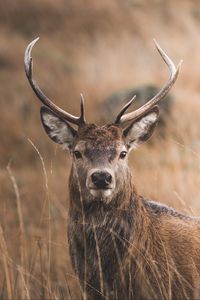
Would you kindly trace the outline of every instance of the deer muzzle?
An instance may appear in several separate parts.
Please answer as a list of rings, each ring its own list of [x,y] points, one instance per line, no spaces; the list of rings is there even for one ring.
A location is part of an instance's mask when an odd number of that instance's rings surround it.
[[[86,183],[87,187],[92,195],[92,196],[97,197],[107,197],[111,195],[115,187],[115,183],[114,176],[112,171],[108,169],[91,169],[88,174]]]

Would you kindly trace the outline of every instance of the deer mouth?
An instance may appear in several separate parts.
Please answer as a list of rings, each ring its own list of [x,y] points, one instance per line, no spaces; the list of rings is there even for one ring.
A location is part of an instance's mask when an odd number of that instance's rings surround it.
[[[90,192],[92,196],[97,197],[105,198],[110,196],[112,193],[113,189],[112,187],[108,187],[101,189],[103,188],[97,188],[93,187],[89,189]]]

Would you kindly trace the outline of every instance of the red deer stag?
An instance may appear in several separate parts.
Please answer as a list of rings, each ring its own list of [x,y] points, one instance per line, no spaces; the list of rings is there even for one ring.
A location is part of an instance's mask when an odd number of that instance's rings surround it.
[[[71,152],[72,160],[72,166],[69,178],[70,210],[68,224],[68,236],[72,265],[79,279],[83,299],[95,300],[100,299],[126,300],[155,299],[200,299],[200,223],[198,218],[185,215],[165,205],[145,199],[137,194],[128,165],[127,158],[130,151],[150,138],[156,126],[159,115],[158,104],[172,87],[178,75],[180,63],[177,69],[174,64],[156,42],[155,43],[157,49],[170,71],[170,77],[161,90],[143,106],[133,112],[125,113],[133,101],[133,98],[123,107],[112,124],[101,126],[87,123],[85,119],[83,98],[81,95],[81,112],[79,118],[63,110],[53,103],[42,91],[32,77],[32,64],[31,51],[38,39],[34,39],[28,46],[25,53],[25,72],[31,87],[44,105],[41,109],[41,119],[45,130],[49,137],[55,142],[62,145]],[[78,126],[76,131],[70,123]]]

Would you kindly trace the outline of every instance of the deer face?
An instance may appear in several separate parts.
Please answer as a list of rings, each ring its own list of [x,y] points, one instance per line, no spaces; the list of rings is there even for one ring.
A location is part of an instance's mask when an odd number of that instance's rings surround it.
[[[115,194],[122,190],[126,183],[129,175],[127,159],[129,151],[135,148],[140,144],[148,139],[152,134],[158,119],[158,109],[155,108],[138,120],[124,129],[114,124],[104,126],[100,127],[93,124],[86,124],[82,126],[76,131],[65,121],[60,118],[49,109],[43,107],[41,110],[41,117],[44,128],[48,135],[53,141],[63,145],[65,149],[69,149],[73,160],[73,176],[75,176],[81,190],[81,194],[86,195],[87,201],[98,200],[109,202]]]

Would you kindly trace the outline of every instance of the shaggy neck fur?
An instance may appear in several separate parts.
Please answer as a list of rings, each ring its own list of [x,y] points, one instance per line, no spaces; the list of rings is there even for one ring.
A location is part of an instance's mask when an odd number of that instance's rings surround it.
[[[118,287],[123,285],[127,287],[127,281],[124,277],[123,272],[124,266],[129,267],[126,263],[126,258],[128,261],[130,245],[134,242],[140,240],[147,224],[143,222],[142,217],[145,207],[141,198],[137,194],[134,187],[130,173],[127,174],[128,182],[126,182],[107,205],[102,201],[95,200],[88,202],[84,194],[79,193],[81,188],[74,176],[74,169],[72,168],[69,184],[70,190],[70,206],[68,232],[70,250],[73,267],[81,282],[87,282],[86,286],[82,285],[83,293],[84,291],[91,296],[87,299],[104,299],[101,294],[105,295],[110,299],[117,299],[116,297],[120,296]],[[113,294],[118,292],[118,296]],[[133,230],[137,227],[137,231]]]

